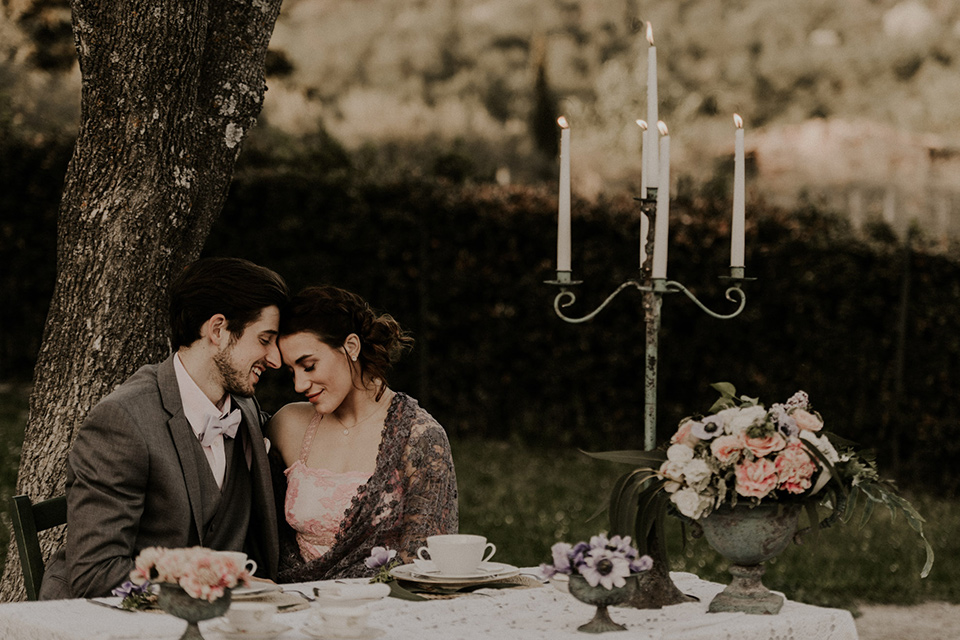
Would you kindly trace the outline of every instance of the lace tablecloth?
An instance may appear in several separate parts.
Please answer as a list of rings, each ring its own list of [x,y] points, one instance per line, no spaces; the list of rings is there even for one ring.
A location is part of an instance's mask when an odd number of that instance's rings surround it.
[[[590,620],[595,609],[550,586],[501,590],[487,589],[453,599],[412,602],[389,598],[376,604],[370,618],[371,638],[425,640],[584,640],[586,635],[576,631],[577,626]],[[636,640],[857,640],[857,632],[850,612],[787,601],[778,615],[748,615],[736,613],[706,613],[708,602],[724,586],[701,580],[691,573],[672,573],[672,577],[681,590],[701,600],[656,610],[610,608],[612,619],[627,626],[628,632],[609,637]],[[49,602],[0,604],[0,639],[33,640],[105,640],[150,639],[175,640],[182,633],[186,623],[165,614],[112,610],[81,600]],[[303,610],[278,615],[278,621],[293,628],[280,636],[278,640],[312,640],[301,628],[314,612]],[[223,637],[211,627],[217,621],[207,621],[199,625],[207,640],[218,640]],[[286,586],[310,593],[317,582]]]

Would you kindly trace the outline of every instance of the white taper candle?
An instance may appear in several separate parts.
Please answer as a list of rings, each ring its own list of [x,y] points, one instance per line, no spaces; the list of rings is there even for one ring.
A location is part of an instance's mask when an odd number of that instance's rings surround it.
[[[654,238],[654,254],[652,272],[652,278],[666,278],[668,247],[668,234],[670,179],[670,140],[667,126],[661,121],[657,124],[661,137],[659,143],[659,172],[660,184],[657,195],[657,202]]]
[[[558,222],[557,257],[557,271],[571,271],[571,204],[570,181],[570,131],[568,121],[562,116],[557,121],[561,129]]]
[[[731,267],[744,267],[745,234],[745,167],[743,119],[738,115],[734,113],[734,120],[736,128],[735,137],[735,155],[733,205],[731,233]]]

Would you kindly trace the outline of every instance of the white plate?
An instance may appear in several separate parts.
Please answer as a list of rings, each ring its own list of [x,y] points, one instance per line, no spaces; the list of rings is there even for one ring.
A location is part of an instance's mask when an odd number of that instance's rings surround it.
[[[243,586],[234,588],[231,593],[231,598],[243,598],[260,595],[271,592],[282,591],[282,586],[277,584],[270,583],[252,582],[250,586]]]
[[[312,627],[308,624],[301,627],[301,631],[313,638],[321,640],[348,640],[347,636],[336,635],[327,630]],[[349,636],[349,640],[371,640],[384,634],[384,630],[374,627],[367,627],[363,630],[362,635],[356,636]]]
[[[271,640],[293,627],[275,623],[262,630],[254,631],[240,631],[230,626],[228,622],[224,621],[210,626],[210,630],[215,632],[230,640]]]
[[[467,582],[476,583],[490,582],[518,575],[520,571],[517,567],[503,563],[491,562],[483,562],[477,571],[470,574],[458,575],[441,574],[437,571],[424,570],[413,564],[400,565],[391,570],[391,575],[399,579],[427,583],[434,583],[438,584]]]

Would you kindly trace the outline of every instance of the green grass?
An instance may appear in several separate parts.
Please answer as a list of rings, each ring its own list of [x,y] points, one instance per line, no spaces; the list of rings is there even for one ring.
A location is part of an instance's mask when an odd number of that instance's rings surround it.
[[[497,559],[526,567],[549,561],[549,547],[556,541],[576,542],[608,528],[605,514],[587,521],[603,505],[615,479],[628,469],[622,465],[598,461],[572,450],[552,451],[511,443],[455,440],[452,444],[460,489],[460,531],[483,534],[498,546]],[[855,609],[857,603],[885,603],[910,604],[931,600],[960,603],[960,538],[954,533],[960,529],[960,506],[954,501],[922,495],[908,495],[927,520],[925,532],[937,555],[933,570],[925,580],[918,577],[925,558],[919,539],[901,517],[892,520],[888,511],[878,509],[863,530],[856,521],[824,531],[815,539],[808,538],[802,546],[793,545],[768,564],[763,584],[785,593],[791,599],[813,604]],[[701,539],[684,539],[679,522],[672,519],[668,526],[670,569],[696,573],[704,579],[728,583],[727,563]]]
[[[574,450],[551,450],[515,443],[454,439],[452,443],[460,492],[460,531],[483,534],[498,546],[496,559],[521,566],[533,566],[549,560],[549,548],[555,541],[580,541],[608,527],[604,512],[591,519],[604,505],[614,481],[627,467],[590,458]],[[764,583],[793,599],[819,605],[855,608],[858,603],[910,604],[932,600],[960,603],[960,525],[960,503],[923,494],[909,496],[927,520],[927,537],[938,555],[931,574],[923,581],[918,576],[925,557],[916,537],[902,518],[891,519],[888,512],[879,510],[862,530],[854,523],[826,530],[816,539],[808,539],[803,546],[792,545],[777,558],[768,563]],[[29,393],[25,387],[0,386],[0,516],[4,525],[0,530],[0,566],[4,564],[9,536],[8,499],[14,492]],[[701,538],[684,541],[678,521],[668,523],[669,553],[672,570],[691,571],[708,580],[727,583],[726,563]]]

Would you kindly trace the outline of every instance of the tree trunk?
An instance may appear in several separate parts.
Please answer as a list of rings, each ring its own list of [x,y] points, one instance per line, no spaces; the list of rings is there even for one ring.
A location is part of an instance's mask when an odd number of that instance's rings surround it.
[[[38,500],[64,492],[66,453],[87,412],[97,401],[144,364],[161,360],[169,353],[166,290],[171,278],[198,255],[226,196],[241,141],[259,116],[265,90],[264,59],[281,0],[209,0],[161,5],[140,0],[72,0],[73,27],[82,75],[81,121],[75,150],[67,173],[58,221],[57,280],[34,375],[34,386],[16,490]],[[12,542],[0,587],[0,601],[22,598],[22,579],[16,547]],[[43,545],[46,556],[63,541],[63,530],[48,535]]]

